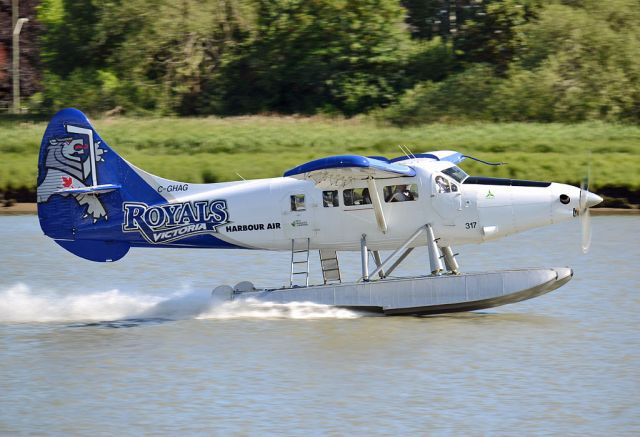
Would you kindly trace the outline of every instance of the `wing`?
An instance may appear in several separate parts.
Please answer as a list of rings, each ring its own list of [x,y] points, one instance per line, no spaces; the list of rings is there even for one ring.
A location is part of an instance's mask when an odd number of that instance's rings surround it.
[[[313,180],[315,184],[321,187],[336,186],[343,186],[355,180],[365,180],[369,178],[380,179],[404,176],[415,176],[416,172],[413,168],[404,164],[391,162],[382,157],[367,157],[356,155],[338,155],[314,160],[296,167],[285,172],[284,176],[303,180],[308,179]]]

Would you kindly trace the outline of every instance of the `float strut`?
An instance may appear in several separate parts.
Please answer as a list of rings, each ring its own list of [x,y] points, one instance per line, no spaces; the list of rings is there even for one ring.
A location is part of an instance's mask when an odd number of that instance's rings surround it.
[[[440,247],[443,254],[444,261],[447,271],[448,271],[454,274],[459,274],[459,266],[455,258],[456,254],[454,254],[450,246]]]
[[[396,255],[403,251],[405,251],[400,258],[386,273],[385,276],[388,276],[395,267],[411,252],[412,248],[407,249],[408,247],[426,228],[425,226],[421,226],[402,246],[397,249],[382,262],[371,274],[371,276],[374,276],[384,269]]]
[[[372,251],[376,266],[376,267],[380,267],[382,263],[381,261],[381,257],[380,256],[379,251],[375,250]],[[378,272],[379,277],[382,279],[385,277],[385,274],[384,270],[380,269]]]
[[[414,249],[415,248],[407,248],[400,256],[391,267],[387,270],[386,274],[387,276],[391,274],[395,269]]]
[[[361,249],[362,271],[362,277],[364,281],[369,281],[368,258],[368,251],[366,243],[366,234],[362,234],[361,241]]]
[[[438,275],[443,271],[443,267],[439,251],[437,244],[431,225],[427,223],[426,227],[427,235],[428,247],[430,262],[430,266],[432,275]]]

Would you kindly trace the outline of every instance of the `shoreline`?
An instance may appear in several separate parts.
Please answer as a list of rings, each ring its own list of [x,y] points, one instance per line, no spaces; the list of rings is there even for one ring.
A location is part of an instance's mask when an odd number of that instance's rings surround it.
[[[26,215],[37,214],[37,203],[17,203],[11,206],[0,206],[0,216],[5,215]],[[640,209],[622,208],[591,208],[590,211],[591,215],[596,216],[619,215],[640,215]]]

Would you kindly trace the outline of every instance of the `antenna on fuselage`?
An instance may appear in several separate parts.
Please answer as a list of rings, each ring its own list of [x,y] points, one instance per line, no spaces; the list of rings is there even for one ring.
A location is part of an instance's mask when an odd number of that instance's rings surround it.
[[[408,157],[409,157],[415,160],[416,159],[417,159],[416,157],[410,150],[407,146],[402,145],[398,145],[398,146],[402,152],[404,154]]]

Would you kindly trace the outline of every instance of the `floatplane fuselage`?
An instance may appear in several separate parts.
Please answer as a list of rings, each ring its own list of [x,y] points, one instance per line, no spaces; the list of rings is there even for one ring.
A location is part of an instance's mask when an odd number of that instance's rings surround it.
[[[457,164],[469,157],[453,151],[438,151],[394,158],[339,155],[308,162],[285,172],[284,177],[223,183],[195,184],[172,181],[152,175],[128,163],[107,146],[80,111],[66,108],[55,115],[44,134],[39,161],[38,196],[39,215],[43,231],[67,250],[92,261],[114,261],[123,257],[131,247],[232,248],[291,251],[290,290],[296,274],[305,276],[304,288],[335,293],[342,286],[343,295],[362,293],[366,288],[370,296],[380,294],[379,299],[391,299],[383,289],[388,275],[414,247],[428,246],[430,256],[430,277],[419,280],[413,277],[410,287],[414,291],[421,286],[461,288],[461,282],[433,281],[435,275],[464,276],[467,299],[470,278],[461,274],[451,247],[471,243],[480,243],[530,229],[569,220],[602,200],[597,195],[566,184],[468,176]],[[357,283],[345,284],[341,282],[337,251],[361,251],[363,275]],[[449,303],[415,300],[400,304],[398,313],[443,312]],[[319,250],[325,284],[313,287],[308,286],[310,250]],[[482,295],[485,306],[462,305],[450,310],[462,310],[495,305],[504,300],[506,275],[502,274],[500,296]],[[277,296],[270,290],[251,295],[282,300],[310,298],[297,289],[287,295],[280,289]],[[376,307],[371,297],[353,305],[323,298],[317,302],[347,306]],[[554,285],[559,286],[570,278],[566,270],[559,275],[556,268]],[[251,290],[236,288],[229,291],[230,298]],[[382,250],[395,251],[384,262],[380,256]],[[383,310],[393,314],[394,308],[380,304]],[[306,260],[296,260],[296,254],[306,255]],[[517,279],[529,286],[531,279]]]

